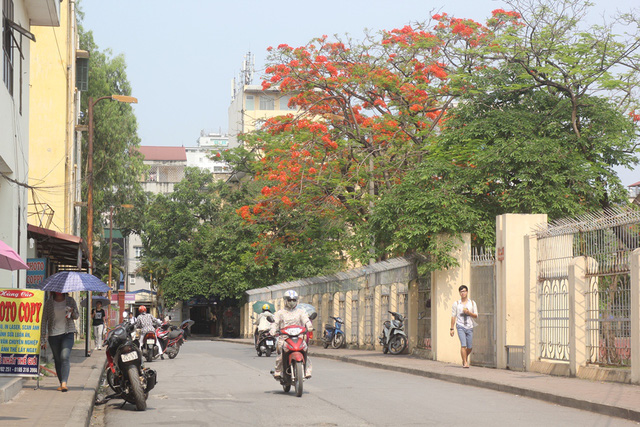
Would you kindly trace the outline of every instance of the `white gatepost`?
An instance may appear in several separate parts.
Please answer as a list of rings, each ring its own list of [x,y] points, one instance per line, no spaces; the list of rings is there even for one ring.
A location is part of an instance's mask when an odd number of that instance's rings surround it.
[[[576,376],[579,368],[585,366],[587,361],[587,337],[586,330],[587,300],[586,295],[589,288],[586,275],[587,269],[587,259],[584,257],[576,257],[569,262],[568,273],[568,283],[569,287],[568,291],[569,309],[569,372],[571,376]]]
[[[528,309],[525,305],[526,294],[529,289],[528,279],[525,275],[525,243],[524,236],[529,235],[536,226],[547,223],[547,214],[504,214],[496,217],[496,305],[495,309],[496,323],[496,367],[504,370],[507,366],[507,346],[525,346],[525,331],[529,320],[527,316]]]
[[[538,349],[539,335],[537,318],[538,304],[538,300],[537,290],[538,286],[537,269],[537,260],[538,240],[535,234],[524,236],[525,246],[525,308],[526,312],[525,337],[525,370],[530,371],[532,363],[538,359]]]
[[[460,298],[458,287],[463,284],[469,286],[471,271],[471,252],[470,235],[466,233],[461,235],[462,243],[451,254],[458,260],[459,266],[433,272],[432,277],[432,313],[431,326],[432,352],[436,361],[460,364],[460,342],[457,335],[450,336],[451,312],[452,304]],[[473,299],[473,289],[470,288],[469,297]]]
[[[630,277],[631,299],[631,311],[630,309],[631,323],[630,337],[631,345],[631,383],[640,384],[640,249],[635,249],[630,256],[630,260],[631,272]]]

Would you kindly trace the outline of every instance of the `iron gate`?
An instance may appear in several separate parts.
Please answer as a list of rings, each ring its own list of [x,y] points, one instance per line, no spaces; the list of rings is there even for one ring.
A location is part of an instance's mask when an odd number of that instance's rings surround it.
[[[473,355],[471,359],[473,365],[478,365],[492,367],[496,367],[496,332],[495,303],[496,290],[495,275],[495,259],[491,250],[479,249],[474,249],[472,255],[470,285],[470,294],[472,298],[476,303],[478,311],[477,326],[474,327],[473,340]]]

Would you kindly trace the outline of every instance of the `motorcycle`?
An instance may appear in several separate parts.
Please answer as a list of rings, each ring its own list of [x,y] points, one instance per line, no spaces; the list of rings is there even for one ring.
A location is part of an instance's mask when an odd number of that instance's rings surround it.
[[[403,352],[407,346],[407,336],[403,329],[404,316],[396,312],[388,311],[395,319],[385,321],[383,325],[383,330],[379,338],[379,342],[383,347],[383,353],[399,354]]]
[[[271,353],[276,352],[276,342],[274,337],[267,331],[262,331],[258,336],[256,341],[255,346],[258,356],[262,356],[263,354],[267,357],[270,357]]]
[[[283,360],[282,375],[279,380],[285,393],[289,392],[292,385],[295,387],[296,396],[300,397],[303,392],[304,375],[306,368],[308,345],[308,333],[305,327],[297,325],[291,325],[285,327],[280,330],[280,335],[284,336],[283,355]]]
[[[109,332],[105,341],[107,363],[106,370],[106,379],[114,394],[107,396],[104,401],[114,398],[122,398],[126,402],[134,404],[139,412],[146,410],[148,393],[154,388],[157,382],[157,375],[155,371],[143,366],[142,353],[136,341],[132,338],[132,334],[135,330],[135,326],[126,319],[121,324]]]
[[[151,362],[155,358],[160,355],[160,348],[157,343],[156,338],[157,333],[159,329],[155,331],[150,331],[146,333],[142,339],[141,344],[141,350],[143,355],[147,362]]]
[[[339,317],[330,316],[330,318],[334,320],[334,325],[329,324],[325,324],[325,329],[323,335],[323,348],[327,349],[329,345],[336,349],[340,348],[344,345],[346,341],[344,331],[342,330],[343,320]]]
[[[162,347],[162,351],[167,354],[170,359],[174,359],[178,355],[181,345],[185,342],[184,333],[184,329],[173,326],[166,322],[156,330],[155,334],[158,338]]]

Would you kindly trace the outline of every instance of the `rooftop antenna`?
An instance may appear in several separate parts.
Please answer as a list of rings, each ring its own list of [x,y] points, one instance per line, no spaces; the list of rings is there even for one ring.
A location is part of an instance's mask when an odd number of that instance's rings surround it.
[[[242,80],[244,85],[250,85],[253,80],[255,67],[255,63],[253,54],[249,51],[244,58],[243,65],[241,73]]]

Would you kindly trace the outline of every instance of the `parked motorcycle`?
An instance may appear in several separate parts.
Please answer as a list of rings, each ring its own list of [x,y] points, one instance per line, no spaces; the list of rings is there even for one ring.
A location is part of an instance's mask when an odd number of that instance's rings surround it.
[[[174,359],[178,354],[181,346],[185,341],[184,334],[185,333],[184,329],[173,326],[166,322],[154,332],[156,333],[162,347],[162,351],[167,354],[170,359]]]
[[[263,354],[267,357],[270,357],[271,354],[276,351],[276,341],[274,337],[267,331],[262,331],[259,335],[256,341],[255,346],[258,356],[262,356]]]
[[[282,375],[279,380],[285,393],[289,392],[292,385],[295,387],[296,396],[300,397],[303,392],[304,375],[306,368],[308,345],[307,328],[297,325],[291,325],[285,327],[280,330],[280,335],[284,336],[283,355],[283,366]]]
[[[405,332],[403,329],[404,316],[396,312],[388,311],[395,319],[385,321],[383,325],[383,330],[379,338],[379,342],[383,347],[383,353],[399,354],[403,352],[407,346],[407,337]]]
[[[334,325],[329,324],[325,324],[325,329],[323,335],[323,348],[327,349],[329,345],[336,349],[341,348],[345,344],[346,340],[344,332],[342,329],[342,325],[344,325],[343,320],[339,317],[330,316],[330,318],[334,320]]]
[[[107,363],[106,370],[106,379],[114,394],[106,397],[105,401],[114,398],[120,398],[135,405],[137,410],[142,411],[146,410],[148,393],[153,389],[157,381],[156,371],[143,366],[142,353],[137,343],[131,336],[136,327],[126,319],[121,324],[109,332],[105,341]]]

